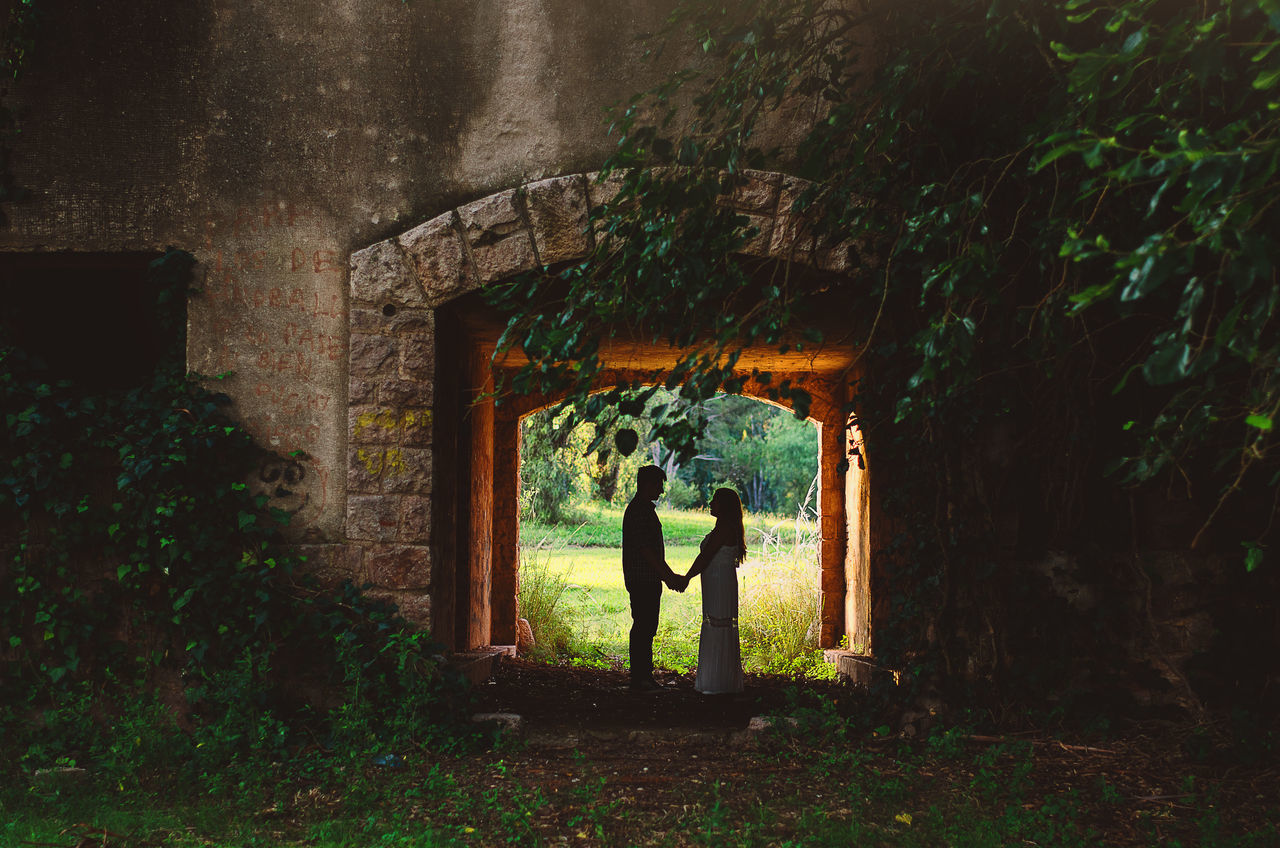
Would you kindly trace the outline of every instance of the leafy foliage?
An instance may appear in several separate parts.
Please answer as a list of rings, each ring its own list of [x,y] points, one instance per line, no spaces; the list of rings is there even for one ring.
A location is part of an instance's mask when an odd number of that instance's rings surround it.
[[[707,508],[714,489],[725,485],[741,493],[748,511],[790,514],[812,501],[812,485],[817,472],[817,444],[813,426],[776,407],[745,397],[720,395],[694,404],[660,388],[649,403],[687,419],[702,418],[706,429],[692,441],[696,456],[684,463],[656,434],[662,419],[645,409],[638,415],[621,415],[612,427],[639,428],[641,449],[622,457],[605,426],[576,420],[570,412],[551,408],[526,417],[522,425],[521,477],[522,519],[547,524],[573,522],[572,506],[586,499],[622,504],[633,495],[635,471],[648,462],[664,468],[668,473],[666,501],[678,508]]]
[[[745,510],[790,515],[814,507],[814,482],[817,475],[818,447],[815,427],[778,408],[749,398],[721,395],[704,402],[708,428],[697,442],[698,456],[681,471],[698,492],[697,506],[707,506],[715,489],[724,486],[735,489],[743,499]]]
[[[1277,264],[1280,49],[1280,7],[1272,0],[1224,0],[1195,4],[1142,0],[965,0],[839,3],[831,0],[755,0],[727,5],[689,0],[673,16],[665,43],[693,44],[699,59],[616,114],[617,150],[602,173],[602,189],[618,192],[593,220],[598,245],[589,262],[496,291],[492,299],[513,314],[506,338],[532,358],[511,387],[565,392],[588,418],[631,400],[638,386],[587,398],[600,369],[598,339],[615,327],[641,328],[654,341],[690,349],[666,380],[690,402],[742,387],[731,367],[745,345],[793,345],[816,311],[841,312],[874,383],[860,386],[853,406],[871,463],[906,471],[880,497],[884,509],[912,528],[882,553],[895,559],[894,626],[876,633],[878,654],[907,662],[941,633],[979,632],[960,620],[1024,606],[1030,586],[999,547],[1001,515],[1014,517],[1013,550],[1027,557],[1051,547],[1074,548],[1084,526],[1094,546],[1128,553],[1136,547],[1125,502],[1163,485],[1191,505],[1192,516],[1167,543],[1241,551],[1248,571],[1258,573],[1274,529],[1280,471],[1273,439],[1280,405]],[[797,203],[819,245],[854,244],[862,263],[850,276],[802,286],[786,269],[761,272],[730,256],[754,233],[718,199],[741,184],[751,166],[790,171],[814,181]],[[961,641],[932,654],[944,664],[983,655],[992,669],[1011,662],[997,642],[983,647]],[[971,464],[975,442],[1035,459],[1018,469],[999,459],[982,471]],[[661,422],[662,437],[689,444],[703,422]],[[1016,640],[1049,633],[1047,618],[1005,624],[1029,629]],[[1003,600],[980,596],[983,583],[1009,587]],[[1034,673],[1051,674],[1055,663],[1039,661]],[[1129,565],[1148,582],[1140,559]]]
[[[388,605],[367,599],[353,586],[322,592],[314,590],[279,533],[288,518],[243,483],[266,455],[230,417],[226,399],[183,375],[185,294],[194,258],[173,250],[152,265],[151,283],[158,323],[171,347],[147,385],[99,394],[66,382],[50,383],[38,364],[13,347],[0,348],[0,411],[6,424],[0,434],[0,554],[0,669],[5,681],[0,702],[0,722],[30,729],[87,709],[90,698],[102,716],[134,704],[134,691],[167,682],[181,693],[170,707],[198,716],[190,760],[216,771],[219,750],[227,757],[291,740],[289,715],[311,707],[289,691],[300,678],[333,695],[340,707],[327,718],[335,729],[360,726],[358,747],[367,750],[376,734],[426,734],[447,717],[456,688],[427,634],[413,633]],[[98,742],[87,713],[81,733],[43,732],[38,743],[24,732],[10,734],[10,742],[28,740],[37,754],[51,745],[108,755],[114,742]]]

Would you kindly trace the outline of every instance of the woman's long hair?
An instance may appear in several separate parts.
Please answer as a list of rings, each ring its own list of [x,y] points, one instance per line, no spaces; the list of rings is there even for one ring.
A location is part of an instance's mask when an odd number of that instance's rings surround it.
[[[737,549],[736,560],[739,565],[745,559],[746,551],[742,503],[736,491],[726,488],[719,488],[713,493],[712,502],[720,501],[719,515],[717,517],[717,527],[723,522],[725,527],[729,530],[732,543]]]

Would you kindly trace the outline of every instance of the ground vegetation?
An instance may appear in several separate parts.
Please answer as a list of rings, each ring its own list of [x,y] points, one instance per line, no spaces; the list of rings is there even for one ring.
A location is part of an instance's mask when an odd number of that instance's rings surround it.
[[[288,461],[265,453],[232,418],[215,376],[202,379],[184,373],[185,309],[194,258],[172,250],[154,261],[146,283],[164,350],[141,384],[94,386],[58,378],[47,362],[0,339],[0,456],[0,733],[4,740],[3,783],[22,784],[34,770],[69,763],[89,764],[124,787],[152,768],[215,786],[227,765],[252,756],[285,757],[319,738],[326,749],[371,750],[412,739],[451,738],[467,696],[461,678],[444,663],[443,649],[399,619],[394,609],[349,584],[321,589],[306,576],[303,559],[280,535],[289,516],[269,504],[274,491],[252,491],[246,482],[265,461]]]
[[[526,656],[552,665],[625,669],[631,620],[629,602],[622,575],[620,546],[622,509],[595,504],[573,526],[525,524],[522,528],[519,615],[530,622],[534,642]],[[836,675],[817,643],[820,607],[817,522],[804,514],[788,518],[752,514],[746,520],[747,556],[738,572],[740,640],[745,670],[813,679],[830,679]],[[654,660],[662,668],[683,672],[696,668],[701,620],[701,587],[696,579],[685,593],[664,592]],[[664,528],[667,560],[679,574],[687,570],[695,559],[701,538],[712,529],[714,518],[704,511],[691,512],[663,507],[659,512]]]
[[[223,787],[198,786],[142,769],[135,789],[122,794],[112,779],[98,772],[0,783],[0,844],[131,846],[434,845],[844,846],[853,844],[1001,846],[1029,842],[1044,846],[1278,845],[1276,784],[1264,765],[1191,743],[1168,725],[1125,723],[1031,729],[1017,721],[1003,726],[977,714],[960,724],[912,729],[887,724],[854,689],[834,684],[796,689],[784,678],[748,676],[748,697],[709,704],[692,690],[692,676],[665,677],[665,691],[639,700],[626,694],[624,672],[559,669],[509,662],[483,691],[478,705],[488,711],[519,711],[526,723],[518,734],[490,729],[487,746],[468,748],[403,747],[388,755],[331,757],[317,751],[281,762],[258,757],[226,770]],[[749,739],[740,733],[749,716],[773,716],[773,729]]]

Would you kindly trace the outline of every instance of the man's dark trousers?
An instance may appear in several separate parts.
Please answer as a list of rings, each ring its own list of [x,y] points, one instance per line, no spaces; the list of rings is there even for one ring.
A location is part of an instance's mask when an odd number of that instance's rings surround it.
[[[631,682],[645,682],[653,679],[653,641],[657,633],[662,585],[658,579],[637,579],[627,581],[626,585],[629,595],[633,623],[630,632],[629,653]]]

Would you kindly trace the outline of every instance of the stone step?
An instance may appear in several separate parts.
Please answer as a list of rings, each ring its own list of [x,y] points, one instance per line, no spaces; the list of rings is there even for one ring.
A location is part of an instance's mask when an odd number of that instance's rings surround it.
[[[493,676],[503,656],[516,657],[516,645],[497,645],[495,646],[486,646],[452,654],[449,660],[450,664],[461,672],[475,685],[482,684]]]

